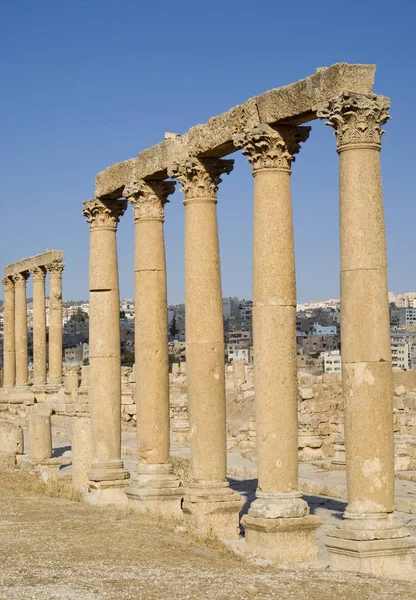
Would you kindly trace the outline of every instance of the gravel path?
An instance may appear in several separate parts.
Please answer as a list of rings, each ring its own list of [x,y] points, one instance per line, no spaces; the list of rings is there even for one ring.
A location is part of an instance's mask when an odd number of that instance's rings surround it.
[[[92,507],[65,499],[48,497],[34,490],[33,479],[18,471],[0,472],[0,502],[2,518],[0,522],[0,600],[154,600],[158,599],[223,600],[239,599],[320,600],[416,600],[416,584],[349,574],[295,568],[283,570],[251,563],[231,553],[215,541],[199,540],[187,532],[184,526],[141,517],[131,512]]]

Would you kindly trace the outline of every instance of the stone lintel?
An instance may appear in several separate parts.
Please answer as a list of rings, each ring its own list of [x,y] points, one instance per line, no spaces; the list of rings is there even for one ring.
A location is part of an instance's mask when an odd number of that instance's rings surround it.
[[[16,274],[29,271],[36,267],[42,267],[55,261],[63,261],[63,252],[60,250],[47,250],[46,252],[22,259],[5,267],[4,272],[4,277],[9,277]]]
[[[330,67],[319,68],[314,74],[295,83],[270,90],[234,107],[228,111],[210,119],[207,123],[194,126],[186,134],[166,137],[164,141],[141,152],[137,157],[113,165],[97,174],[95,192],[96,198],[113,197],[121,197],[124,186],[133,180],[146,179],[165,179],[168,166],[190,156],[222,158],[236,150],[232,140],[232,136],[260,123],[267,124],[283,123],[298,124],[307,122],[316,118],[315,107],[324,103],[346,91],[362,94],[371,94],[374,80],[375,65],[338,63]]]

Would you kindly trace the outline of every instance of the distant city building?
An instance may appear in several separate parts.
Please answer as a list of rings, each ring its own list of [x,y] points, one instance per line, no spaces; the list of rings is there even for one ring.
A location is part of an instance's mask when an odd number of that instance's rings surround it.
[[[332,336],[336,336],[337,334],[337,327],[333,325],[322,325],[319,323],[315,322],[312,326],[310,331],[312,335]]]
[[[331,351],[329,352],[325,352],[320,355],[323,357],[324,365],[324,373],[332,373],[341,372],[341,356],[339,351]]]

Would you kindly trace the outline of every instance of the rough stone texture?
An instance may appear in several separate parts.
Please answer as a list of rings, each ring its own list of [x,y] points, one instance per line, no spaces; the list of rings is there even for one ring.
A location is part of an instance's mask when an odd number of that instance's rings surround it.
[[[14,263],[9,264],[4,270],[5,277],[7,277],[24,272],[28,272],[37,267],[43,267],[55,261],[63,261],[63,252],[60,250],[47,250],[46,252],[23,259]]]
[[[371,93],[375,70],[375,65],[352,65],[345,63],[338,63],[328,68],[320,68],[312,75],[295,83],[268,91],[209,120],[206,124],[193,127],[184,135],[171,137],[156,145],[141,152],[137,157],[111,166],[97,175],[95,193],[97,197],[113,196],[120,197],[124,186],[133,180],[148,179],[164,179],[170,165],[189,156],[200,156],[223,157],[235,151],[233,136],[260,123],[271,124],[279,122],[303,123],[316,118],[316,107],[347,90],[363,94]]]
[[[52,458],[52,441],[51,418],[51,409],[44,405],[36,405],[31,408],[29,418],[29,458],[34,462],[46,460]]]
[[[0,458],[7,457],[12,457],[12,462],[14,463],[16,455],[20,455],[23,454],[23,428],[7,422],[0,422]]]
[[[88,473],[91,467],[92,460],[91,443],[91,422],[90,418],[82,417],[77,417],[74,421],[72,440],[72,480],[74,489],[87,490],[89,484]]]

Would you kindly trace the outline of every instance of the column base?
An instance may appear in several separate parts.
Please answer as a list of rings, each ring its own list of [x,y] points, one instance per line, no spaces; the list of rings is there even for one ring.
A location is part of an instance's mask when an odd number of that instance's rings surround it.
[[[137,511],[144,514],[149,513],[179,519],[183,518],[182,506],[182,501],[185,491],[183,487],[179,487],[180,483],[176,475],[173,474],[173,468],[171,464],[139,464],[137,472],[132,475],[129,486],[126,491],[129,504]]]
[[[330,567],[335,570],[354,571],[379,576],[389,576],[403,578],[416,577],[416,565],[413,561],[413,557],[416,550],[416,538],[411,537],[407,529],[391,515],[384,517],[377,515],[362,515],[358,518],[351,515],[338,526],[329,531],[325,541],[326,546],[330,555]]]
[[[89,491],[84,497],[85,501],[91,504],[108,505],[106,504],[127,505],[127,498],[125,491],[129,483],[130,472],[124,468],[123,460],[110,460],[106,461],[93,461],[92,468],[88,473],[89,485]]]
[[[229,487],[228,482],[217,484],[210,482],[197,482],[192,486],[187,489],[183,501],[182,508],[185,519],[197,528],[198,532],[206,534],[212,534],[221,539],[232,540],[239,539],[240,535],[239,526],[239,513],[242,507],[243,502],[240,495],[232,491]]]
[[[108,505],[127,506],[128,500],[125,491],[128,485],[128,480],[119,480],[95,481],[90,481],[88,492],[83,496],[83,500],[89,504],[94,505]]]
[[[268,518],[260,517],[254,517],[249,514],[243,517],[242,521],[245,531],[245,550],[247,555],[259,557],[270,561],[276,564],[284,562],[317,562],[319,553],[316,536],[316,530],[322,525],[322,520],[313,514],[300,517]]]
[[[26,404],[30,405],[35,403],[35,399],[34,395],[32,391],[32,386],[28,384],[26,385],[17,385],[12,388],[8,388],[9,402],[17,404]]]

